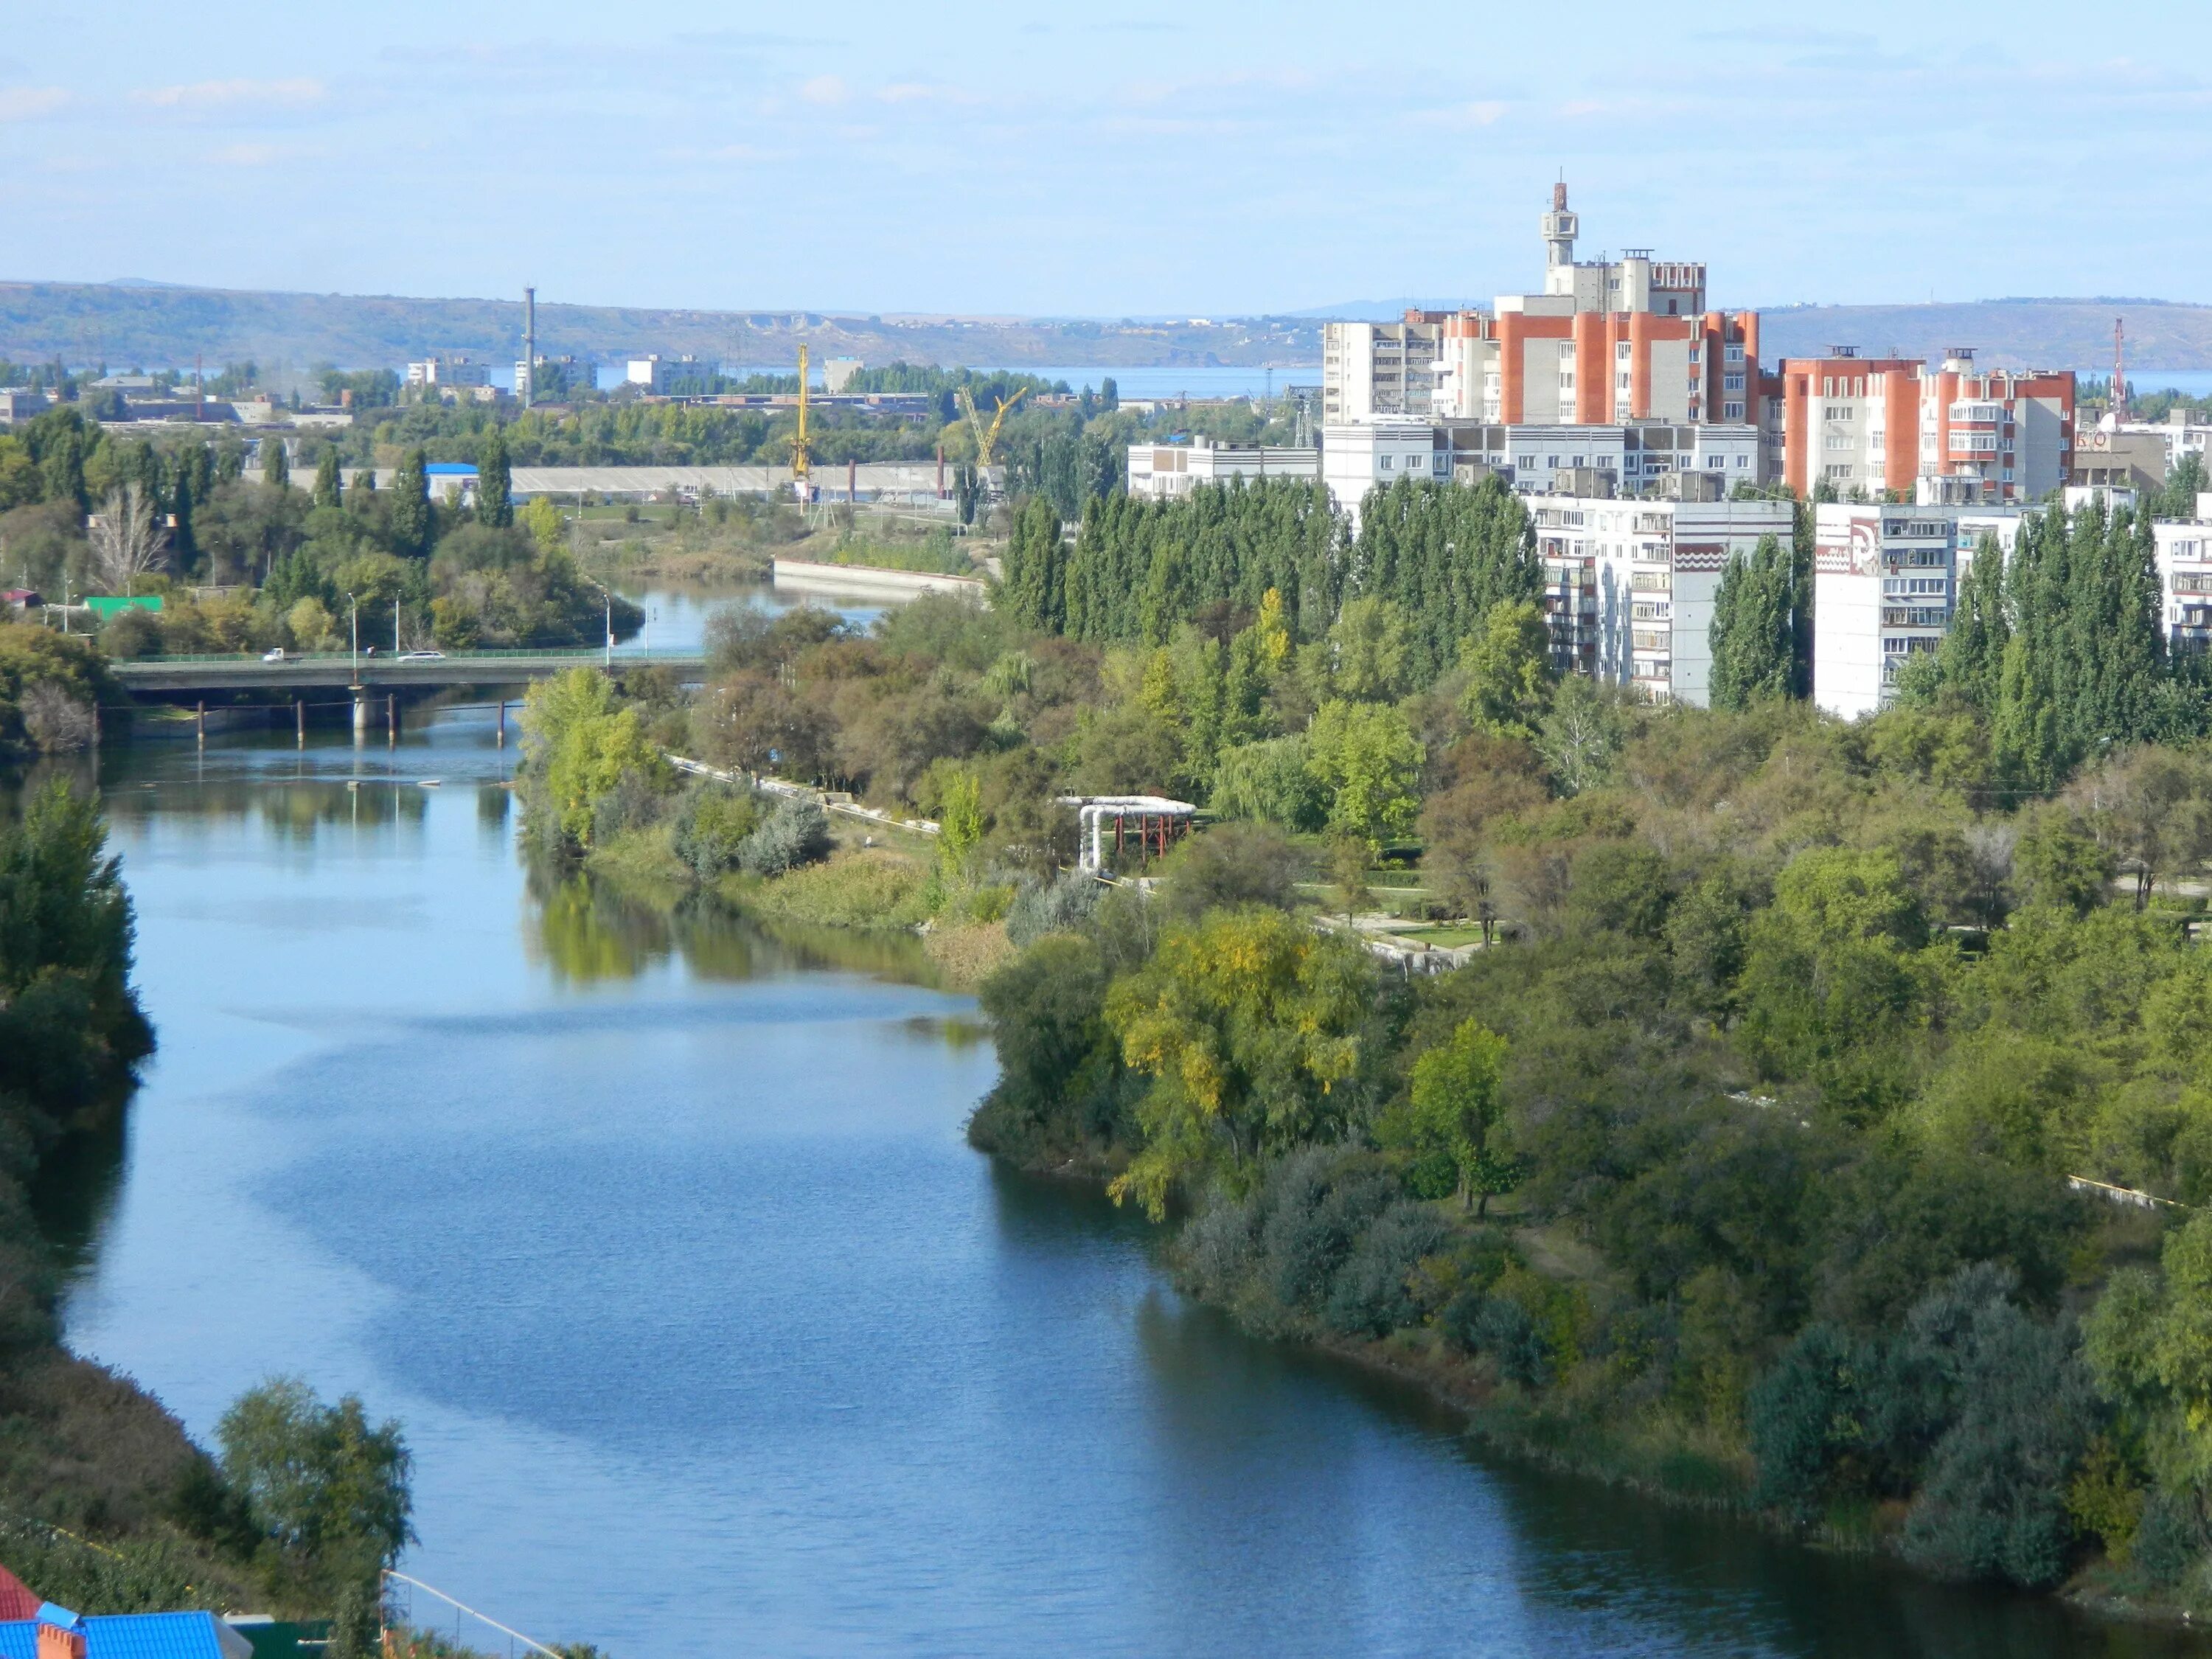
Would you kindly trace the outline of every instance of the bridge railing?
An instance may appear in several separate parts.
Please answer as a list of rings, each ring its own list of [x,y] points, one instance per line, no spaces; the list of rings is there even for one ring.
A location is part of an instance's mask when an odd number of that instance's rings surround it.
[[[180,653],[124,659],[110,665],[118,669],[222,665],[283,666],[334,665],[356,661],[354,653],[288,653],[280,662],[270,661],[261,653]],[[572,659],[580,663],[605,661],[607,654],[605,647],[502,647],[448,651],[434,659],[425,659],[414,665],[428,665],[433,660],[465,661],[535,659]],[[696,659],[702,653],[696,651],[632,649],[618,646],[613,653],[617,661]],[[386,653],[359,659],[364,665],[379,667],[401,664],[404,654]]]

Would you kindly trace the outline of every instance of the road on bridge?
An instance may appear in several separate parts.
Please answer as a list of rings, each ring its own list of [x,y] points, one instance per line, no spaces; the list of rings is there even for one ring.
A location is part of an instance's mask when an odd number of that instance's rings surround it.
[[[454,651],[431,657],[355,656],[347,653],[289,655],[279,662],[253,655],[178,656],[118,661],[110,665],[120,682],[131,690],[155,692],[260,690],[289,693],[311,688],[360,686],[387,690],[419,687],[514,684],[539,679],[578,666],[600,666],[610,659],[599,649]],[[698,653],[616,653],[611,660],[616,667],[654,666],[693,678],[704,672],[704,658]]]

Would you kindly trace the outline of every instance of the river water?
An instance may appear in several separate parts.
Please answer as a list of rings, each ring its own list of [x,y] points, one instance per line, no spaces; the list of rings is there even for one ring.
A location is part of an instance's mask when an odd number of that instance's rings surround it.
[[[536,884],[520,862],[489,715],[460,711],[360,750],[338,733],[111,750],[100,774],[140,924],[139,980],[161,1043],[118,1146],[88,1149],[70,1190],[70,1341],[154,1389],[204,1438],[233,1396],[272,1373],[295,1373],[403,1419],[417,1462],[415,1575],[542,1639],[596,1641],[616,1656],[1181,1654],[2066,1656],[2179,1652],[2169,1639],[2083,1625],[2042,1601],[1936,1589],[1880,1564],[1836,1559],[1485,1457],[1416,1394],[1294,1349],[1249,1341],[1164,1282],[1148,1228],[1085,1190],[1007,1175],[965,1147],[961,1125],[995,1069],[967,999],[930,988],[906,944],[770,936],[724,916],[658,917],[582,884]]]

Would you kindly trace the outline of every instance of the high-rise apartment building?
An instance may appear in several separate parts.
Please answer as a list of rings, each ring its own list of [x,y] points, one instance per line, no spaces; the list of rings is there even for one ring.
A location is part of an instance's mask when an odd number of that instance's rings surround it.
[[[1759,411],[1768,474],[1806,495],[1824,483],[1840,495],[1891,493],[1971,504],[2031,501],[2068,482],[2074,442],[2075,386],[2072,372],[1978,370],[1971,349],[1954,348],[1938,368],[1905,358],[1862,358],[1850,347],[1837,347],[1821,358],[1785,359],[1762,382]]]

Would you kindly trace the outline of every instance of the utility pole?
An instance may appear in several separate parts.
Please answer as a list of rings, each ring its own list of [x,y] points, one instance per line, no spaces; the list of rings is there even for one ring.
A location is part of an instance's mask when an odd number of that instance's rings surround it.
[[[526,411],[534,403],[534,380],[536,356],[535,335],[535,286],[526,286],[525,372],[522,402]]]
[[[395,658],[400,654],[403,648],[401,641],[401,600],[395,596],[394,605],[394,637],[393,652]]]

